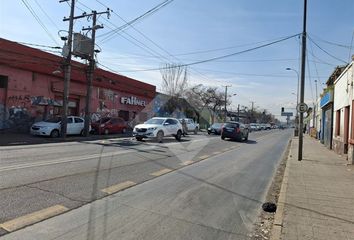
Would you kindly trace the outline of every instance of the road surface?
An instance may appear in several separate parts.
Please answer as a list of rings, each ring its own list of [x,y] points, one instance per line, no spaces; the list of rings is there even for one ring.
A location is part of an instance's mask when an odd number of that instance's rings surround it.
[[[80,142],[6,147],[0,148],[0,227],[0,233],[4,240],[13,239],[139,239],[246,239],[259,212],[275,170],[284,152],[292,133],[288,130],[273,130],[251,133],[248,142],[222,141],[219,136],[209,136],[204,134],[190,135],[179,143],[172,139],[166,139],[162,145],[151,141],[139,142],[132,139],[117,139]]]

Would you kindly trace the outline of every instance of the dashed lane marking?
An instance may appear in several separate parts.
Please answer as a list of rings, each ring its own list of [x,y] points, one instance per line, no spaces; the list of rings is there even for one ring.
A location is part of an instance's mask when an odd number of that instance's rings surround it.
[[[205,159],[209,157],[209,155],[203,155],[198,158],[200,159]]]
[[[218,151],[217,151],[212,153],[215,155],[222,153]]]
[[[132,186],[136,185],[136,183],[131,181],[127,181],[114,185],[111,186],[103,189],[101,189],[101,191],[106,193],[108,194],[112,194],[120,191]]]
[[[0,227],[4,229],[9,232],[12,232],[19,229],[24,227],[38,222],[54,216],[60,214],[69,210],[69,209],[64,206],[60,205],[56,205],[37,211],[8,221],[1,224],[0,223]]]
[[[164,174],[168,173],[172,171],[171,169],[165,168],[166,169],[162,169],[158,171],[151,173],[150,174],[150,175],[155,176],[160,176]]]
[[[179,164],[182,166],[183,166],[189,165],[195,162],[193,161],[192,161],[188,160],[190,161],[185,161]]]

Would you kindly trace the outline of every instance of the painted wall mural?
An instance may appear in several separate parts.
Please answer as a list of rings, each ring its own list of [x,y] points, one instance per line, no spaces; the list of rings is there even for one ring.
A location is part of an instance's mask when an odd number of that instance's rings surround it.
[[[6,100],[6,108],[4,103],[0,103],[0,130],[10,130],[18,132],[28,132],[32,124],[36,121],[42,120],[46,118],[50,117],[53,112],[53,107],[60,107],[62,104],[57,100],[42,96],[18,95],[9,95]]]

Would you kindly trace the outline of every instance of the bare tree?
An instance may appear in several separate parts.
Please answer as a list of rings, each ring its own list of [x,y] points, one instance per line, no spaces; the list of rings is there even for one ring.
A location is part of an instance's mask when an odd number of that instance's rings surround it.
[[[175,98],[183,97],[184,94],[187,89],[188,85],[188,80],[187,67],[182,65],[166,63],[160,70],[162,78],[162,88],[163,92],[172,97],[177,97]]]
[[[192,103],[200,112],[204,110],[204,108],[206,108],[210,110],[212,115],[212,122],[214,122],[215,116],[217,116],[221,109],[225,104],[225,92],[221,91],[216,87],[206,87],[200,84],[200,85],[193,86],[193,87],[189,89],[186,94],[188,101]],[[231,103],[228,99],[227,104],[228,105],[232,104]]]

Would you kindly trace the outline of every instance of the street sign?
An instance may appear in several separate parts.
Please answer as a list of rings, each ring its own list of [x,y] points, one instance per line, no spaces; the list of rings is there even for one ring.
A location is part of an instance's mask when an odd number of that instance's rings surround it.
[[[297,109],[298,112],[303,113],[308,111],[308,107],[305,103],[301,103],[299,104],[298,104],[296,109]]]
[[[293,116],[293,113],[291,112],[283,112],[282,111],[281,116],[285,116],[289,117]]]

